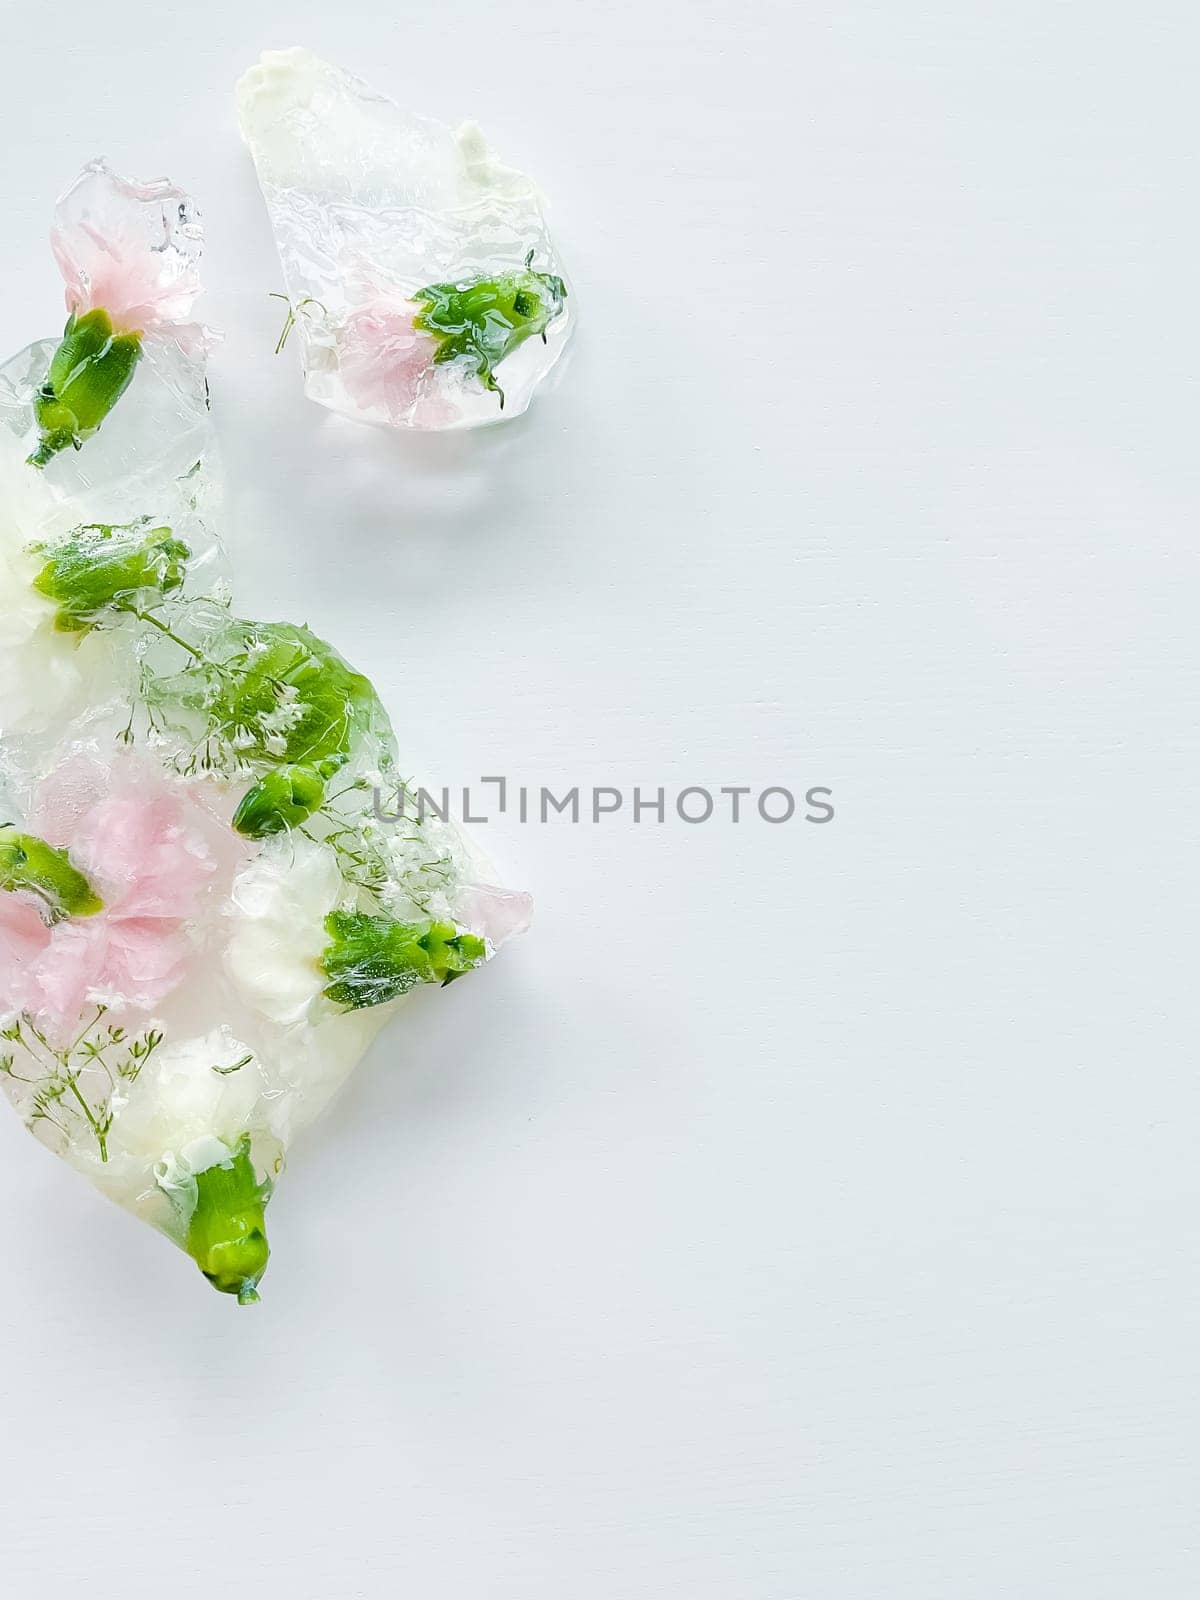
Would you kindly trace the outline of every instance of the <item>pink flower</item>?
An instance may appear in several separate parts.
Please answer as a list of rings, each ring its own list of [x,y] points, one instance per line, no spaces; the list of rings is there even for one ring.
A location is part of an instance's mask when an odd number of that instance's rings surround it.
[[[211,837],[215,820],[156,765],[124,752],[108,767],[86,756],[69,759],[42,785],[34,811],[34,831],[69,854],[105,903],[102,912],[45,927],[33,906],[16,894],[0,893],[0,969],[5,973],[0,1012],[29,1011],[52,1036],[69,1036],[90,1003],[152,1007],[178,983],[190,950],[184,923],[196,914],[204,889],[218,865]]]
[[[117,177],[101,162],[90,163],[58,204],[50,243],[66,284],[67,310],[78,314],[99,307],[108,311],[117,332],[170,332],[188,349],[204,341],[204,329],[187,321],[201,287],[198,268],[202,234],[189,198],[165,180],[139,183]]]
[[[412,325],[420,307],[397,293],[368,287],[360,304],[345,317],[338,336],[339,369],[346,392],[361,409],[382,411],[392,424],[431,430],[454,422],[459,410],[438,393],[439,375],[434,362],[437,341]]]
[[[83,816],[70,841],[71,859],[100,890],[113,919],[183,919],[194,913],[197,895],[216,865],[193,821],[189,832],[189,803],[175,790],[165,786],[108,795]]]

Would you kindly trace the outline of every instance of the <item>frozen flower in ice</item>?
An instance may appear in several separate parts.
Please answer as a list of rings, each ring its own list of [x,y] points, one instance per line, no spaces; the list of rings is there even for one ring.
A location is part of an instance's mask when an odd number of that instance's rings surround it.
[[[255,1109],[264,1090],[264,1078],[252,1051],[224,1025],[201,1037],[167,1041],[159,1047],[135,1081],[114,1102],[113,1128],[109,1143],[113,1152],[139,1158],[149,1170],[163,1161],[185,1162],[194,1173],[205,1152],[202,1141],[219,1140],[231,1148],[253,1123]]]
[[[434,336],[414,326],[420,307],[398,293],[364,292],[361,302],[346,317],[337,334],[338,364],[345,391],[361,410],[382,412],[394,426],[406,425],[419,429],[438,429],[454,422],[458,415],[457,407],[440,393],[435,365],[438,347]]]
[[[98,429],[133,380],[147,338],[170,337],[189,356],[204,352],[206,330],[189,320],[200,286],[198,266],[203,234],[188,197],[164,180],[144,184],[119,178],[100,161],[90,163],[59,202],[51,235],[52,250],[64,277],[68,322],[33,403],[40,439],[28,462],[42,469],[65,448],[79,449]]]
[[[533,271],[529,262],[524,269],[492,276],[477,274],[459,281],[429,285],[410,298],[395,290],[382,289],[365,278],[352,279],[346,291],[353,307],[337,330],[338,368],[346,392],[362,410],[382,412],[391,424],[431,430],[447,427],[459,419],[460,409],[449,396],[469,380],[496,394],[503,409],[505,397],[495,369],[528,338],[542,335],[561,311],[567,294],[562,278]],[[450,368],[459,368],[451,388]]]
[[[398,998],[422,983],[448,984],[485,961],[488,953],[484,939],[450,922],[429,918],[413,921],[338,906],[347,891],[334,850],[300,836],[272,842],[242,868],[235,880],[232,897],[235,926],[227,947],[227,965],[245,997],[272,1020],[287,1024],[311,1020],[318,995],[345,1012],[369,1008]]]
[[[120,613],[134,611],[181,588],[192,551],[165,526],[151,527],[149,518],[125,525],[99,524],[80,525],[63,539],[31,546],[29,552],[40,564],[31,581],[35,592],[54,603],[54,626],[62,633],[85,633]]]
[[[319,962],[328,941],[323,924],[345,890],[334,850],[294,834],[273,839],[236,874],[231,895],[232,928],[226,950],[226,965],[245,998],[276,1023],[290,1024],[302,1022],[327,981]]]
[[[261,839],[297,827],[323,806],[328,780],[343,767],[364,737],[391,738],[390,725],[371,682],[306,627],[283,623],[260,623],[226,616],[206,638],[204,651],[188,645],[191,658],[178,675],[157,680],[151,692],[162,704],[183,701],[204,713],[208,736],[235,751],[243,765],[268,768],[241,798],[231,823],[243,837]]]
[[[257,1286],[269,1258],[264,1215],[271,1182],[258,1176],[251,1155],[251,1130],[267,1086],[254,1054],[223,1025],[204,1036],[162,1044],[128,1088],[112,1098],[109,1146],[114,1164],[136,1183],[150,1174],[178,1212],[181,1242],[213,1285],[246,1303],[257,1298]]]
[[[51,845],[45,840],[9,824],[0,827],[0,889],[29,897],[37,904],[47,924],[65,917],[90,917],[103,910],[103,904],[90,881],[71,860],[67,852]]]
[[[56,606],[33,588],[39,565],[29,552],[0,543],[0,676],[5,688],[0,724],[10,734],[51,722],[80,689],[81,677],[76,651],[55,632]]]
[[[455,924],[431,919],[407,923],[392,917],[355,911],[334,911],[325,920],[328,943],[321,957],[321,968],[329,980],[323,992],[331,1002],[346,1010],[369,1008],[399,998],[424,982],[447,985],[487,960],[486,942],[476,935],[459,930]]]
[[[45,947],[26,971],[27,987],[24,1009],[38,1018],[56,1039],[69,1033],[90,1004],[152,1006],[173,989],[183,971],[189,947],[177,925],[156,920],[101,915],[87,922],[66,921],[49,930]]]
[[[487,390],[497,395],[502,410],[506,399],[494,369],[529,339],[539,337],[545,342],[549,326],[562,314],[568,292],[561,276],[532,270],[534,252],[530,250],[523,269],[496,274],[478,274],[421,288],[415,297],[420,307],[414,325],[434,338],[437,349],[435,360],[439,365],[458,364]]]
[[[258,1301],[257,1287],[269,1259],[264,1212],[272,1191],[272,1179],[258,1174],[254,1163],[250,1135],[244,1134],[232,1148],[222,1145],[207,1166],[197,1172],[187,1192],[187,1232],[183,1243],[205,1277],[220,1292],[236,1295],[240,1305]]]
[[[89,1003],[153,1006],[179,982],[190,948],[183,924],[196,913],[200,896],[217,865],[206,835],[206,819],[194,802],[156,766],[122,754],[110,768],[81,757],[67,762],[40,788],[37,811],[39,832],[18,835],[26,858],[39,846],[46,856],[33,855],[35,878],[0,880],[22,908],[18,913],[6,904],[0,926],[5,982],[0,1011],[27,1011],[58,1038],[72,1030]],[[63,888],[71,872],[90,890],[88,896]],[[41,911],[39,934],[27,913]]]
[[[92,437],[129,386],[141,355],[141,334],[116,334],[108,310],[97,308],[80,316],[72,314],[33,402],[40,437],[38,445],[28,459],[30,465],[42,468],[67,447],[80,448],[85,440]]]
[[[473,124],[454,129],[403,110],[363,83],[304,49],[267,52],[238,84],[239,124],[254,158],[278,242],[295,326],[303,349],[307,391],[313,399],[347,415],[395,427],[427,430],[472,427],[522,413],[564,349],[574,319],[536,184],[498,161]]]
[[[0,1089],[40,1142],[188,1252],[216,1289],[252,1301],[268,1257],[264,1210],[292,1139],[323,1112],[403,995],[457,981],[528,920],[528,900],[489,886],[490,872],[445,814],[382,816],[377,795],[400,785],[396,736],[371,682],[306,627],[240,618],[212,564],[221,552],[210,523],[215,491],[200,331],[190,326],[200,236],[186,199],[166,185],[130,186],[96,165],[66,196],[54,232],[71,319],[63,339],[39,339],[0,371],[0,1079]],[[524,258],[554,262],[528,182],[495,166],[476,140],[435,130],[414,177],[446,169],[425,224],[411,207],[373,236],[386,193],[341,208],[349,232],[327,256],[336,284],[287,283],[304,314],[329,402],[364,419],[430,427],[496,420],[503,380],[507,415],[521,411],[565,342],[572,310]],[[414,174],[389,158],[380,171],[410,191]],[[418,251],[415,263],[394,250],[397,223]],[[357,262],[361,285],[341,293],[345,266]],[[77,461],[70,456],[103,424],[103,436]]]
[[[76,317],[103,308],[118,335],[182,331],[189,342],[203,333],[189,322],[194,302],[201,290],[199,267],[203,233],[189,196],[165,180],[139,182],[120,178],[102,161],[91,161],[59,201],[51,234],[51,247],[64,279],[67,311]]]
[[[68,704],[86,690],[86,699],[94,705],[104,699],[112,679],[113,652],[108,642],[87,637],[181,588],[193,552],[167,528],[142,518],[125,525],[82,524],[55,538],[27,543],[20,532],[21,511],[7,494],[0,501],[0,680],[4,687],[0,726],[12,733],[56,725]]]

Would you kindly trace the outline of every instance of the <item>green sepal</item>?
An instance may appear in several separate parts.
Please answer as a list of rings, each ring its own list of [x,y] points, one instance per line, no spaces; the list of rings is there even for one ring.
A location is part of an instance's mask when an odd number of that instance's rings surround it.
[[[269,1181],[258,1181],[251,1157],[251,1143],[249,1134],[243,1134],[227,1159],[196,1175],[197,1202],[188,1226],[186,1248],[208,1281],[221,1293],[236,1294],[241,1305],[258,1300],[257,1286],[267,1266],[270,1252],[265,1227],[265,1208],[272,1190]]]
[[[0,889],[12,892],[25,891],[37,896],[55,921],[69,916],[89,917],[103,910],[103,903],[86,877],[72,865],[66,851],[55,847],[34,835],[21,832],[11,825],[0,827]]]
[[[79,315],[72,314],[33,405],[40,433],[39,447],[28,457],[29,464],[42,469],[59,452],[69,447],[77,449],[94,434],[130,384],[142,351],[140,332],[115,334],[109,313],[101,307]]]
[[[170,527],[161,526],[145,530],[144,522],[125,525],[90,524],[73,531],[66,540],[52,547],[37,546],[35,550],[48,556],[32,583],[38,592],[57,603],[55,626],[59,631],[83,633],[96,626],[103,612],[123,601],[125,608],[152,603],[183,586],[191,551],[188,545],[173,536]]]
[[[486,943],[476,935],[460,932],[453,923],[432,920],[419,923],[405,923],[391,918],[359,912],[335,911],[324,920],[330,941],[319,962],[330,982],[323,991],[327,998],[346,1009],[361,1009],[395,999],[422,983],[448,983],[482,963],[486,957]]]
[[[248,790],[237,807],[232,822],[234,829],[246,838],[261,839],[300,825],[321,806],[325,793],[325,780],[310,766],[285,764],[267,773]]]
[[[568,291],[561,276],[531,271],[532,252],[524,269],[493,277],[476,277],[459,282],[429,285],[412,296],[422,308],[413,319],[414,328],[432,335],[438,343],[434,361],[440,365],[463,358],[488,390],[499,394],[502,409],[505,396],[495,376],[495,368],[528,338],[544,335],[549,325],[562,312]]]

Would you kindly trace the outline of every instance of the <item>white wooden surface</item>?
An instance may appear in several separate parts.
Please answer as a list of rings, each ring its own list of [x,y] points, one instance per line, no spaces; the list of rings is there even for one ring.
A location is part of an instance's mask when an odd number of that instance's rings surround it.
[[[415,763],[455,784],[498,771],[532,784],[830,784],[833,825],[489,825],[487,842],[540,902],[535,932],[487,973],[396,1025],[294,1165],[271,1210],[275,1256],[261,1308],[245,1313],[209,1294],[185,1259],[101,1201],[0,1117],[0,1585],[15,1596],[198,1600],[234,1590],[286,1600],[1186,1600],[1200,1584],[1196,1514],[1200,1187],[1195,1056],[1197,329],[1195,9],[1187,4],[773,0],[444,0],[424,8],[215,0],[188,7],[1,4],[0,202],[5,250],[0,342],[8,350],[57,325],[60,292],[44,238],[53,196],[88,155],[185,183],[208,217],[208,319],[228,332],[212,373],[245,608],[306,619],[376,677]],[[232,114],[232,81],[261,47],[304,41],[432,114],[473,117],[549,191],[586,320],[567,384],[519,425],[468,441],[395,441],[328,417],[302,399],[291,359],[272,360],[279,274]]]

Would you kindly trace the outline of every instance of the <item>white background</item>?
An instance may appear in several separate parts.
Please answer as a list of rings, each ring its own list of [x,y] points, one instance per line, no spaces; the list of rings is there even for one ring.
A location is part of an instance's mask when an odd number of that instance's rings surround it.
[[[211,372],[243,609],[309,621],[377,680],[412,765],[453,784],[495,772],[532,785],[829,784],[834,823],[488,825],[484,842],[539,902],[535,930],[484,974],[400,1018],[292,1164],[270,1213],[275,1257],[256,1311],[212,1296],[190,1263],[47,1157],[6,1113],[0,1123],[0,1587],[15,1596],[427,1600],[1186,1600],[1200,1585],[1197,1448],[1200,1225],[1195,945],[1197,368],[1196,31],[1189,2],[673,0],[161,5],[2,4],[0,347],[56,331],[62,293],[45,241],[52,200],[89,155],[186,185],[206,212],[208,319],[228,335]],[[477,117],[504,156],[539,176],[578,292],[582,332],[566,382],[519,423],[468,439],[395,439],[331,417],[301,398],[294,350],[274,361],[280,273],[232,109],[233,80],[263,47],[305,42],[427,113]]]

